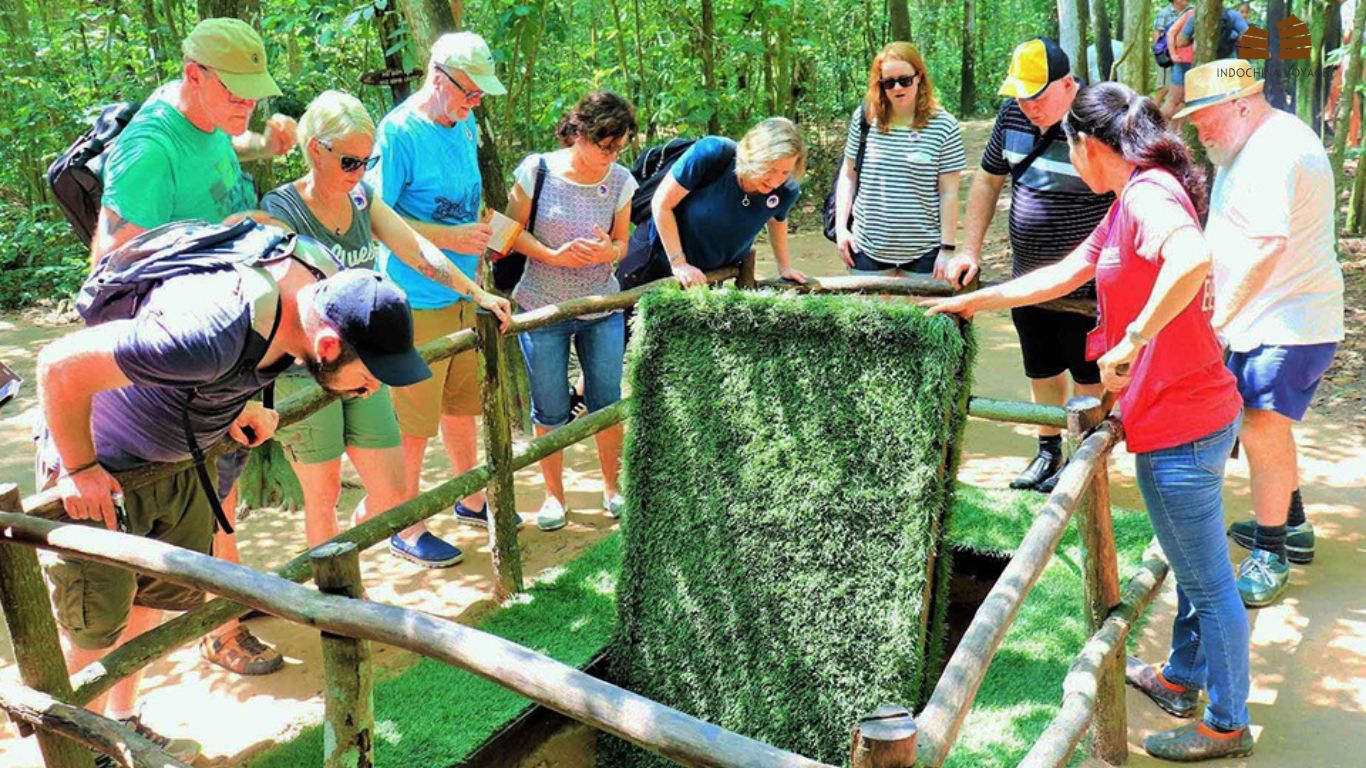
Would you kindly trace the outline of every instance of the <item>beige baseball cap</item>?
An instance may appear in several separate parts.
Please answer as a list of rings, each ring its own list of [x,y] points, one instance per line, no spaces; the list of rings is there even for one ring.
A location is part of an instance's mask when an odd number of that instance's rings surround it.
[[[431,48],[431,62],[449,70],[458,70],[464,73],[487,95],[506,95],[506,89],[496,76],[494,61],[490,50],[484,39],[476,33],[466,31],[462,32],[443,34]]]
[[[266,54],[261,38],[249,24],[237,18],[209,18],[198,23],[182,43],[182,50],[185,58],[213,69],[231,93],[241,99],[257,100],[283,94],[268,72]]]

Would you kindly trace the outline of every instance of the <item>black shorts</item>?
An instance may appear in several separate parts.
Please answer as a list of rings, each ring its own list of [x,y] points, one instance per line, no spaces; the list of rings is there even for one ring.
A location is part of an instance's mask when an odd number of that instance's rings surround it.
[[[851,249],[853,264],[850,272],[875,274],[895,270],[911,273],[922,274],[932,274],[939,249],[934,248],[914,259],[900,263],[883,262],[859,251]]]
[[[1032,307],[1020,307],[1012,310],[1012,317],[1019,338],[1026,376],[1032,379],[1050,378],[1068,371],[1076,384],[1091,385],[1101,382],[1097,363],[1085,359],[1086,336],[1098,324],[1094,317],[1077,313],[1056,311]]]

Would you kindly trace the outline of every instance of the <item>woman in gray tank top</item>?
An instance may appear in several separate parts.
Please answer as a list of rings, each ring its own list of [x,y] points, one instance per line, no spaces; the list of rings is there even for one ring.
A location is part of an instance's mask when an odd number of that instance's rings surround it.
[[[532,230],[519,235],[515,248],[527,256],[526,269],[512,295],[522,309],[530,310],[584,296],[619,292],[613,266],[624,254],[630,227],[630,202],[637,185],[629,170],[613,161],[637,131],[634,106],[616,94],[599,90],[584,97],[559,124],[556,132],[563,148],[555,152],[527,157],[517,169],[506,215]],[[619,311],[570,319],[518,336],[528,369],[532,399],[532,418],[539,435],[570,421],[570,396],[567,378],[569,347],[573,342],[584,374],[586,403],[591,412],[619,400],[624,348],[624,319]],[[604,481],[603,508],[615,517],[623,505],[617,483],[623,431],[619,424],[595,435]],[[543,531],[564,527],[566,508],[562,474],[563,457],[558,453],[540,462],[548,491],[536,521]],[[536,220],[530,221],[531,199],[544,168]]]
[[[361,102],[340,91],[325,91],[310,104],[299,124],[300,145],[310,169],[306,176],[278,187],[262,198],[262,209],[294,231],[312,236],[330,248],[345,268],[375,269],[379,240],[404,262],[426,276],[468,296],[506,322],[510,314],[510,304],[475,285],[430,242],[419,235],[362,180],[363,173],[379,159],[373,153],[375,125]],[[360,522],[408,500],[401,437],[389,392],[384,388],[369,398],[337,401],[300,423],[276,432],[304,492],[306,537],[310,548],[336,535],[342,453],[349,455],[369,497],[356,511],[355,522]],[[461,550],[433,535],[420,523],[390,538],[391,552],[426,567],[447,567],[462,560]],[[306,376],[284,376],[277,380],[277,395],[282,398],[310,384]]]

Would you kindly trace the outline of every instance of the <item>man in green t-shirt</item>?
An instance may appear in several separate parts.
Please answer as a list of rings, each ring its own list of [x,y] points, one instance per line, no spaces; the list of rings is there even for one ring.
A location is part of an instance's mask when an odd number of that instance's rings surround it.
[[[251,26],[236,18],[212,18],[201,21],[184,40],[182,78],[163,85],[147,100],[114,143],[104,170],[104,192],[91,254],[92,266],[106,253],[143,232],[176,221],[198,219],[216,223],[255,209],[258,200],[250,178],[243,171],[239,161],[271,158],[289,152],[295,144],[295,122],[279,114],[269,119],[265,135],[248,132],[246,127],[259,99],[282,94],[268,72],[263,41]],[[234,620],[203,639],[200,652],[210,661],[238,674],[268,674],[283,666],[283,656],[254,636],[245,626]],[[225,496],[223,507],[231,523],[235,524],[235,496],[231,490],[242,461],[235,453],[219,461],[220,495]],[[234,535],[220,531],[215,537],[214,554],[231,562],[240,562]]]

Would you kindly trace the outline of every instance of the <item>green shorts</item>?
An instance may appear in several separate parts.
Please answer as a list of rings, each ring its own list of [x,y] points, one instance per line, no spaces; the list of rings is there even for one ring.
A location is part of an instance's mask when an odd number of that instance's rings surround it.
[[[108,648],[114,645],[127,626],[130,610],[134,604],[156,609],[178,611],[190,610],[204,603],[203,592],[109,565],[76,559],[60,558],[46,569],[52,585],[57,620],[78,647],[89,650]],[[213,516],[209,500],[194,469],[189,468],[124,496],[130,533],[205,554],[211,553],[214,529]],[[211,477],[217,473],[212,462],[209,467]]]
[[[328,462],[340,458],[348,447],[369,448],[393,448],[401,445],[401,436],[388,386],[382,386],[377,392],[366,398],[336,400],[303,421],[277,431],[275,438],[282,446],[288,459],[293,463],[312,464]],[[312,376],[289,373],[276,379],[275,396],[277,405],[286,398],[312,385]]]

